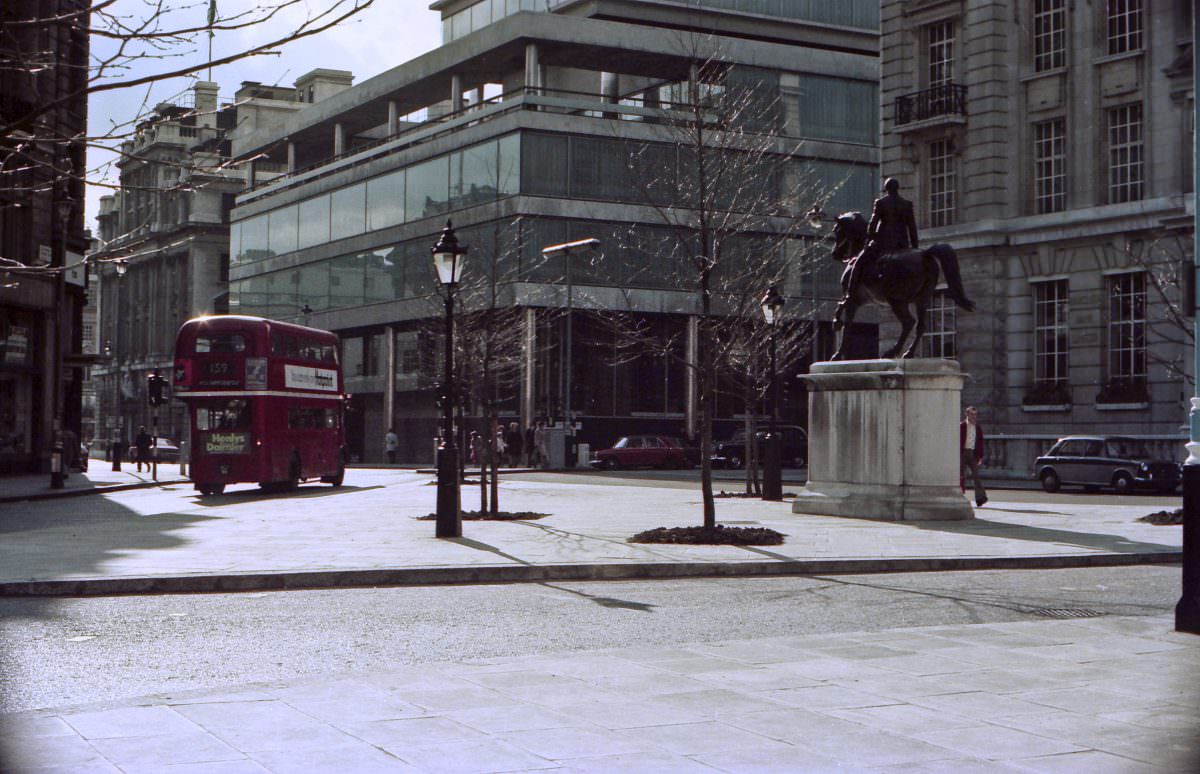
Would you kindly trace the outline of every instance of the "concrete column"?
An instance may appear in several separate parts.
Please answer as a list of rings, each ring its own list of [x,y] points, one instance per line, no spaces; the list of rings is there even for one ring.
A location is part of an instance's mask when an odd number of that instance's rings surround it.
[[[600,72],[600,83],[601,101],[610,104],[616,104],[619,100],[619,78],[618,74],[610,72]]]
[[[698,438],[698,388],[697,369],[699,365],[699,316],[692,315],[687,318],[685,353],[685,387],[686,391],[685,402],[685,421],[688,434],[690,438]]]
[[[290,173],[294,172],[296,168],[295,159],[295,143],[289,140],[287,143],[287,172]]]
[[[247,188],[253,188],[256,182],[255,177],[255,161],[248,161],[245,166],[246,170],[246,184]]]
[[[542,73],[540,63],[539,49],[536,43],[528,43],[525,48],[525,74],[524,81],[526,87],[536,93],[542,86]]]
[[[399,118],[398,111],[398,104],[393,100],[389,100],[388,105],[388,111],[387,128],[386,133],[388,137],[398,134],[398,122]]]
[[[385,326],[385,371],[383,405],[383,414],[385,422],[384,432],[389,427],[395,427],[395,422],[396,362],[397,358],[396,345],[396,331],[394,326]]]
[[[463,88],[462,77],[458,73],[451,76],[451,108],[452,112],[457,113],[463,110],[463,97],[462,99]]]
[[[600,94],[602,103],[615,104],[619,103],[619,77],[616,73],[606,72],[600,72]],[[615,119],[619,118],[618,114],[613,112],[608,112],[604,113],[604,118]]]
[[[535,396],[536,348],[536,309],[527,307],[524,311],[522,338],[521,385],[520,403],[522,427],[526,428],[532,425],[536,415]]]
[[[341,155],[345,149],[345,127],[340,121],[334,124],[334,156]]]
[[[470,94],[472,105],[473,107],[477,108],[481,106],[484,98],[484,94],[482,85],[471,90]]]

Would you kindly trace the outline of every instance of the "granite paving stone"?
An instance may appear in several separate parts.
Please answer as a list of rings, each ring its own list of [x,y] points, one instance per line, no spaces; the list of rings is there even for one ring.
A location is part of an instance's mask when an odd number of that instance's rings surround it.
[[[624,736],[644,742],[648,748],[658,747],[680,755],[694,755],[731,749],[770,749],[774,747],[789,747],[787,743],[741,728],[727,724],[711,721],[640,727],[624,730]]]
[[[961,728],[921,731],[911,734],[912,738],[972,756],[985,759],[1015,759],[1081,751],[1085,748],[1060,739],[1047,737],[990,724]]]
[[[85,739],[98,739],[120,737],[143,737],[157,735],[173,735],[198,733],[200,729],[175,709],[163,706],[121,708],[79,713],[68,718],[67,722]]]
[[[244,755],[210,734],[197,730],[193,733],[96,739],[90,740],[93,747],[109,761],[125,771],[136,769],[151,770],[181,764],[191,764],[243,760]]]

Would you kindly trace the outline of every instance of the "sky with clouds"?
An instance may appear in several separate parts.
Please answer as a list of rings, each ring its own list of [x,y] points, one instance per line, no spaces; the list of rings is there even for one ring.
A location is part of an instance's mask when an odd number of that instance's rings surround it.
[[[352,71],[356,84],[428,51],[442,43],[440,14],[427,8],[432,0],[375,0],[371,6],[331,30],[285,45],[277,55],[257,56],[212,69],[212,80],[220,84],[221,98],[230,100],[243,80],[290,86],[300,75],[319,67]],[[124,124],[158,102],[181,102],[193,79],[181,78],[147,87],[124,88],[95,94],[89,103],[89,123],[92,136],[109,132],[114,125]],[[308,15],[327,8],[338,0],[298,0],[269,22],[247,30],[217,34],[212,41],[214,58],[272,39],[297,26]],[[172,47],[170,58],[150,60],[129,69],[128,76],[173,69],[195,62],[207,62],[208,38],[201,34],[192,46]],[[193,0],[184,3],[170,2],[173,25],[190,24],[203,25],[207,17],[208,0]],[[89,178],[117,181],[117,169],[111,165],[114,155],[92,147],[88,153]],[[86,225],[94,230],[99,198],[112,190],[89,185],[86,206]],[[260,6],[255,0],[216,0],[221,18]],[[119,13],[143,16],[147,3],[143,0],[120,0]],[[103,54],[105,42],[92,37],[94,53]],[[353,0],[341,0],[349,7]]]

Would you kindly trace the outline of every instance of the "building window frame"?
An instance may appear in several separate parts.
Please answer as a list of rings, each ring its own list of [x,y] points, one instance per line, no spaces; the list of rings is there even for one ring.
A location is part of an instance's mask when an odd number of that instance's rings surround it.
[[[1145,177],[1145,160],[1143,110],[1142,103],[1136,102],[1110,108],[1106,111],[1108,143],[1108,191],[1110,203],[1121,203],[1139,200],[1144,197]]]
[[[1144,17],[1142,0],[1107,0],[1106,27],[1107,53],[1111,55],[1140,51],[1143,46]]]
[[[1045,121],[1038,122],[1033,125],[1034,177],[1034,209],[1039,214],[1060,212],[1066,209],[1066,141],[1065,120],[1062,116]]]
[[[928,60],[927,74],[928,80],[927,87],[932,88],[953,83],[954,67],[955,24],[953,19],[945,19],[925,25],[926,52]]]
[[[922,357],[954,359],[957,355],[957,325],[956,306],[945,288],[940,288],[935,293],[925,311],[925,330],[921,339],[921,347]]]
[[[1097,397],[1099,403],[1142,403],[1148,401],[1147,383],[1148,368],[1146,303],[1147,299],[1145,269],[1109,274],[1106,279],[1108,304],[1107,335],[1106,340],[1107,382]]]
[[[1034,0],[1032,12],[1033,47],[1034,72],[1044,72],[1064,67],[1066,63],[1066,0]]]
[[[1033,382],[1035,390],[1068,385],[1069,379],[1069,280],[1065,278],[1034,281],[1031,286],[1033,301],[1034,364]]]
[[[929,170],[929,223],[931,227],[939,227],[951,225],[955,222],[956,194],[956,177],[957,173],[954,143],[949,137],[930,142],[928,146]]]

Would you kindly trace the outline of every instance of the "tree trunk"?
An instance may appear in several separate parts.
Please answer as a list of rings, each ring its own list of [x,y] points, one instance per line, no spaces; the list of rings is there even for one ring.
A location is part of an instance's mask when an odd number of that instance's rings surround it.
[[[498,419],[493,413],[489,418],[488,426],[489,428],[489,460],[491,464],[491,501],[490,505],[491,509],[490,513],[494,516],[499,513],[498,498],[498,473],[499,461],[496,454],[495,445],[496,434],[498,429]]]
[[[710,268],[703,267],[700,274],[701,306],[701,316],[699,321],[700,339],[699,343],[700,357],[699,401],[701,410],[701,475],[704,527],[711,530],[716,528],[715,502],[713,492],[711,457],[713,441],[714,386],[713,347],[709,322],[711,310],[710,281]],[[706,234],[701,244],[708,244]]]

